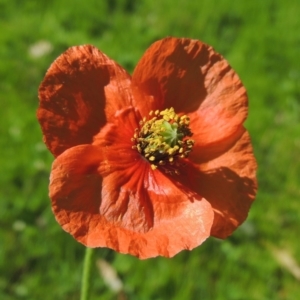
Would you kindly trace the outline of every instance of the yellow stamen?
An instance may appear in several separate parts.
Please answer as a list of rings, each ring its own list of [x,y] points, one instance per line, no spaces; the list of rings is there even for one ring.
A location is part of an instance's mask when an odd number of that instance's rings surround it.
[[[151,167],[154,171],[158,166],[168,174],[179,174],[178,166],[180,166],[180,159],[186,158],[192,149],[195,141],[188,138],[192,136],[192,132],[189,128],[190,118],[186,115],[178,116],[175,112],[173,108],[169,108],[162,111],[157,110],[148,112],[150,117],[149,121],[145,116],[139,123],[142,128],[136,130],[131,140],[136,144],[131,148],[135,149],[145,157],[151,163]]]

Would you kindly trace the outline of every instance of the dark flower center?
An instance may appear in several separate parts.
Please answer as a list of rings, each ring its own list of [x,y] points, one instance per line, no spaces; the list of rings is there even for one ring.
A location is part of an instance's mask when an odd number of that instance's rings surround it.
[[[193,136],[189,126],[190,121],[187,115],[179,116],[175,113],[173,108],[172,108],[161,111],[158,110],[154,111],[150,111],[149,116],[153,118],[147,120],[145,116],[140,122],[140,129],[136,128],[132,140],[135,145],[131,147],[135,149],[145,157],[151,164],[151,167],[154,171],[159,165],[166,173],[179,174],[178,168],[180,165],[180,160],[187,157],[193,148],[194,140],[186,138]]]

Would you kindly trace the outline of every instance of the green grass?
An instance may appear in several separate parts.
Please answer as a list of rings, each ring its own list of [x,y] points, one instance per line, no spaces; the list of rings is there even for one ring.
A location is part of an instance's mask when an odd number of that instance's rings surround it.
[[[35,117],[38,102],[37,89],[48,67],[56,57],[70,46],[89,43],[96,46],[131,72],[145,50],[153,41],[169,35],[199,39],[214,46],[216,50],[224,55],[239,75],[247,88],[250,100],[249,118],[246,125],[250,132],[259,166],[259,193],[246,223],[224,242],[212,238],[192,252],[183,252],[171,259],[157,258],[143,261],[105,249],[98,249],[95,256],[107,260],[116,270],[124,285],[124,292],[127,298],[135,300],[161,299],[252,300],[289,300],[300,299],[300,283],[273,253],[277,249],[282,249],[300,265],[300,244],[299,239],[300,217],[300,154],[300,61],[299,57],[300,41],[300,2],[296,0],[266,0],[262,1],[220,0],[163,0],[158,2],[150,0],[64,1],[34,1],[0,0],[0,150],[0,300],[25,299],[63,299],[67,300],[78,299],[84,248],[63,231],[55,221],[51,211],[47,185],[52,158],[43,144],[40,129]],[[92,299],[117,299],[116,295],[106,286],[95,266]],[[52,50],[40,57],[30,55],[31,46],[42,40],[50,43]]]

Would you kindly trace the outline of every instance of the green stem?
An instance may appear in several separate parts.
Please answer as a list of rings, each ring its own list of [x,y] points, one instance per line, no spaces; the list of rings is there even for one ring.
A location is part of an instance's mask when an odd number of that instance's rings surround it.
[[[89,299],[91,283],[91,276],[93,263],[94,249],[92,248],[86,248],[85,256],[84,261],[82,278],[81,287],[81,295],[80,300],[87,300]]]

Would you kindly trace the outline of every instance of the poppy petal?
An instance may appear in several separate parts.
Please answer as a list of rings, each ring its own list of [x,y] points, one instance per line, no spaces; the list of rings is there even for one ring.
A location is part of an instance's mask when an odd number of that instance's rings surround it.
[[[247,98],[246,91],[237,75],[229,65],[226,60],[211,47],[199,41],[183,38],[182,39],[169,37],[154,43],[144,54],[134,71],[132,78],[133,85],[137,85],[146,95],[153,97],[152,104],[152,109],[160,109],[173,107],[177,113],[188,113],[191,120],[191,129],[194,134],[193,138],[196,142],[194,150],[195,154],[201,148],[207,145],[211,145],[229,137],[234,134],[245,120],[247,115]]]
[[[39,88],[39,96],[40,102],[37,114],[44,136],[44,140],[47,146],[54,156],[57,156],[70,147],[77,145],[90,143],[95,135],[111,118],[117,109],[131,104],[130,82],[130,77],[124,69],[93,46],[89,45],[81,46],[72,47],[56,59],[47,72],[45,77]]]
[[[52,169],[50,181],[50,195],[53,211],[59,224],[77,240],[89,247],[107,247],[123,253],[128,253],[143,258],[153,257],[159,255],[170,257],[184,249],[191,249],[199,245],[209,236],[213,219],[213,212],[209,203],[204,199],[195,199],[191,201],[183,198],[184,196],[179,189],[171,185],[169,181],[162,181],[162,174],[156,172],[157,176],[148,175],[149,191],[148,200],[156,199],[153,206],[152,229],[142,233],[140,229],[129,225],[124,228],[125,222],[120,222],[100,213],[99,208],[101,204],[101,186],[105,187],[101,174],[101,157],[98,146],[80,145],[67,150],[55,160]],[[124,204],[126,210],[132,210],[127,218],[130,223],[130,218],[138,215],[135,205],[147,190],[140,189],[144,191],[131,196],[129,200],[134,202],[130,205]],[[183,203],[180,213],[173,214],[172,209],[179,200]],[[120,190],[124,189],[123,193],[126,193],[126,186],[121,186]],[[171,206],[165,205],[169,202],[174,202]],[[165,198],[166,203],[159,203]],[[110,197],[107,193],[103,197]],[[141,212],[146,215],[149,212]]]
[[[247,97],[246,92],[239,79],[236,75],[228,73],[216,86],[215,90],[204,100],[198,110],[190,114],[190,126],[195,142],[193,150],[193,157],[198,157],[198,159],[202,157],[204,149],[209,149],[217,145],[227,141],[235,141],[243,130],[243,123],[247,116]]]
[[[244,130],[240,137],[226,152],[212,160],[198,165],[198,172],[192,171],[195,179],[196,185],[194,185],[196,191],[204,197],[213,207],[215,214],[214,221],[211,233],[214,237],[225,238],[233,232],[246,218],[251,205],[253,203],[257,189],[256,174],[257,165],[254,157],[250,139],[248,132]]]
[[[191,250],[200,245],[209,237],[213,216],[210,204],[203,199],[201,201],[189,202],[185,207],[184,211],[179,215],[171,219],[162,220],[154,224],[155,225],[152,229],[145,233],[130,231],[107,222],[105,219],[98,215],[93,215],[89,224],[88,234],[77,236],[83,230],[80,228],[72,228],[70,233],[76,236],[77,240],[89,247],[108,247],[122,253],[134,255],[142,259],[159,256],[171,257],[183,250]],[[79,213],[75,218],[80,218]]]
[[[186,189],[181,189],[180,185],[157,170],[153,171],[147,161],[137,154],[130,148],[114,147],[113,137],[119,140],[123,132],[127,132],[126,126],[123,127],[124,131],[115,126],[109,126],[103,130],[103,139],[98,137],[98,146],[82,145],[71,148],[56,158],[52,168],[50,184],[50,197],[52,201],[53,210],[57,220],[65,230],[71,233],[77,240],[90,247],[108,247],[123,253],[129,253],[141,258],[145,258],[161,255],[169,257],[184,249],[191,249],[199,245],[209,236],[213,219],[213,212],[210,204],[196,193],[188,193]],[[109,137],[105,142],[105,131]],[[124,114],[128,115],[128,110],[124,110]]]

